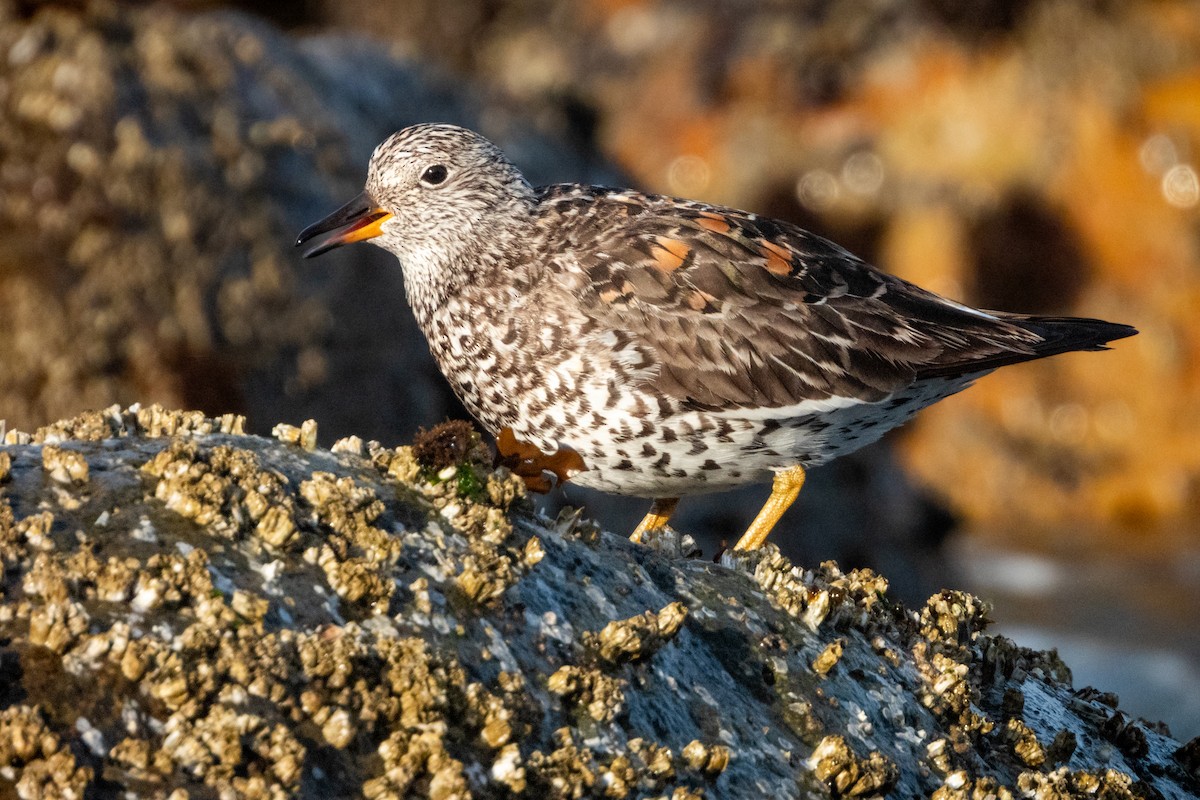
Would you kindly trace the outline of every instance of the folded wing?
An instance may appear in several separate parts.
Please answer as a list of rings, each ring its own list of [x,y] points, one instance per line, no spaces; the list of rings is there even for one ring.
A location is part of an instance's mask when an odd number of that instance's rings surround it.
[[[570,198],[572,203],[595,204],[565,236],[591,240],[587,251],[595,255],[580,263],[582,306],[602,327],[633,337],[654,360],[653,387],[698,409],[713,410],[791,406],[809,400],[877,401],[921,379],[972,373],[1071,350],[1102,349],[1105,342],[1136,332],[1131,328],[1095,320],[1035,317],[976,310],[941,297],[877,270],[831,242],[793,225],[730,209],[653,196],[595,190],[591,196]],[[554,202],[554,186],[543,200]]]

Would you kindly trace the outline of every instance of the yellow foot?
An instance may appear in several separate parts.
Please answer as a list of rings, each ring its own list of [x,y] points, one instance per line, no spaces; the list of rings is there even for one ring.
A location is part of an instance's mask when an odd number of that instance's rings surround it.
[[[772,493],[754,520],[735,546],[736,550],[752,550],[760,547],[783,514],[793,503],[805,481],[806,473],[802,466],[797,465],[777,473],[773,481]]]
[[[630,535],[630,540],[636,543],[640,543],[645,533],[660,529],[667,524],[679,501],[679,498],[659,498],[655,499],[649,512]]]

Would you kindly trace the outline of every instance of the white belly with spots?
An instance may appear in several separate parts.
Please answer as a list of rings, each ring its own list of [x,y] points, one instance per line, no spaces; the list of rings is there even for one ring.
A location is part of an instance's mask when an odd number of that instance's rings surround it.
[[[687,412],[650,422],[619,407],[606,412],[609,426],[564,431],[561,441],[579,451],[589,469],[572,478],[573,483],[603,491],[647,497],[683,496],[725,490],[748,484],[770,481],[775,472],[796,465],[815,466],[878,440],[886,432],[907,422],[921,409],[963,389],[986,372],[926,382],[874,404],[836,404],[831,410],[796,414],[785,408],[715,413]]]

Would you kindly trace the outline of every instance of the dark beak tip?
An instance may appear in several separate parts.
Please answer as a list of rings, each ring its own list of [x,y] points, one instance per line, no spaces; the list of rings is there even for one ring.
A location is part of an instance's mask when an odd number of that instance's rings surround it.
[[[374,206],[374,202],[368,193],[364,191],[324,218],[304,228],[297,237],[295,246],[300,247],[310,240],[322,234],[330,233],[359,219]],[[303,257],[311,258],[337,246],[336,242],[328,245],[318,245],[303,253]]]
[[[323,242],[311,246],[301,252],[301,257],[305,259],[310,259],[323,254],[335,248],[336,244],[332,242]],[[304,242],[298,241],[297,246]]]
[[[294,246],[299,247],[303,245],[318,235],[323,232],[324,224],[327,221],[323,219],[304,228],[297,236]]]
[[[316,233],[310,233],[307,229],[297,237],[294,247],[301,247],[307,244],[308,245],[305,249],[301,251],[301,257],[306,259],[314,257],[331,248],[325,247],[323,243],[312,243],[309,241],[315,237]]]

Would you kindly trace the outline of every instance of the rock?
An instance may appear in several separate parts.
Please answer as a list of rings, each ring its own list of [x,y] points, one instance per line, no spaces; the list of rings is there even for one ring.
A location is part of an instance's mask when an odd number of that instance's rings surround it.
[[[1198,788],[1191,751],[1157,726],[1127,718],[1110,695],[1072,689],[1069,669],[1052,653],[1033,652],[987,632],[988,607],[969,595],[945,591],[914,612],[889,599],[887,581],[873,572],[797,568],[774,548],[725,555],[721,564],[681,557],[679,543],[638,546],[567,513],[554,520],[534,512],[518,478],[490,468],[483,451],[458,431],[424,463],[407,446],[330,449],[242,434],[243,419],[161,409],[115,407],[55,423],[0,449],[9,466],[0,499],[0,795],[117,797],[126,795],[450,797],[907,797],[1193,797]],[[59,463],[86,463],[87,481],[47,479],[47,448]]]

